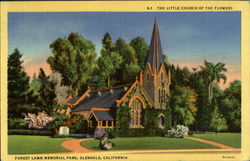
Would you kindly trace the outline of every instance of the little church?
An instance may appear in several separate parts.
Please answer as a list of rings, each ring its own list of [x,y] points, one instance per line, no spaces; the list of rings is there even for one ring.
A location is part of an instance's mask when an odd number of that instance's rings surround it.
[[[137,79],[131,84],[127,84],[113,87],[103,88],[98,90],[94,90],[88,89],[82,96],[74,98],[69,97],[62,103],[71,106],[69,113],[80,114],[84,116],[88,123],[88,127],[95,128],[95,127],[102,128],[111,128],[115,127],[115,108],[119,106],[126,106],[131,108],[131,115],[130,128],[143,128],[143,110],[148,108],[157,109],[163,109],[169,108],[169,99],[170,93],[169,88],[171,81],[171,77],[170,72],[166,71],[163,60],[163,54],[157,22],[155,20],[151,40],[150,49],[145,66],[144,71],[141,71]],[[164,116],[164,114],[160,114],[158,117],[162,120],[170,116]],[[159,124],[160,128],[164,128],[164,125]]]

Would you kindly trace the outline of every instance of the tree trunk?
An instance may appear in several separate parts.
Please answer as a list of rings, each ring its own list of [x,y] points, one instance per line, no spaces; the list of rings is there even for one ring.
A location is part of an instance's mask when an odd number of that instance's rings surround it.
[[[209,83],[208,90],[208,99],[211,100],[211,83]]]
[[[110,87],[110,74],[108,77],[108,87]]]
[[[210,99],[214,98],[213,97],[213,83],[211,83],[210,89],[211,87],[210,92],[211,92],[210,95]]]

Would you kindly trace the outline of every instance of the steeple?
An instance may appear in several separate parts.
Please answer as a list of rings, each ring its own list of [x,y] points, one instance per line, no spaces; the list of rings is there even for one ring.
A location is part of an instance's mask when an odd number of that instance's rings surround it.
[[[162,51],[160,38],[159,33],[158,25],[156,21],[156,19],[155,18],[154,26],[151,39],[150,49],[149,54],[147,58],[147,63],[149,63],[150,64],[152,69],[158,71],[160,67],[160,66],[163,62],[163,55]]]

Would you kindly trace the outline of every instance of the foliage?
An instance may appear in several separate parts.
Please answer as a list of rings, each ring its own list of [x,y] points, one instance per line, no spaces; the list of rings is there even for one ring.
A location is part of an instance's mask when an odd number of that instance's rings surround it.
[[[115,71],[114,77],[118,80],[117,83],[119,84],[130,83],[135,80],[136,76],[138,75],[140,71],[140,67],[138,64],[138,59],[134,48],[128,44],[122,39],[118,39],[115,43],[115,47],[114,50],[122,57],[123,61],[121,64],[119,69]]]
[[[224,117],[219,111],[217,106],[216,105],[212,114],[211,125],[210,125],[212,130],[216,132],[217,133],[219,131],[226,131],[228,129],[225,118]]]
[[[130,118],[131,120],[130,115],[130,108],[125,106],[118,106],[116,109],[116,126],[115,124],[116,134],[118,136],[127,136],[128,130],[129,128]]]
[[[79,115],[75,116],[72,116],[77,118],[77,120],[73,122],[72,121],[72,125],[70,129],[70,133],[79,134],[83,134],[86,130],[87,126],[87,122],[84,117],[83,115]]]
[[[28,124],[24,119],[20,118],[8,118],[8,129],[24,129],[28,128]]]
[[[53,122],[51,122],[50,126],[49,124],[48,130],[49,130],[54,134],[58,133],[59,127],[63,126],[66,121],[68,120],[68,116],[64,115],[66,114],[57,113],[53,113],[52,117],[55,118]]]
[[[61,74],[62,78],[62,84],[70,87],[70,93],[73,97],[78,95],[78,92],[81,87],[86,84],[86,82],[90,79],[90,75],[95,65],[95,60],[96,56],[95,49],[94,45],[89,40],[85,40],[83,37],[78,34],[74,33],[72,33],[67,37],[69,38],[55,40],[50,46],[52,50],[53,56],[49,57],[47,61],[52,69],[53,71],[57,71]]]
[[[60,73],[58,72],[54,72],[50,74],[49,77],[49,81],[54,83],[55,86],[56,100],[58,100],[58,102],[65,100],[69,94],[69,87],[67,86],[62,85],[62,78]]]
[[[21,110],[22,107],[25,103],[27,91],[29,87],[29,77],[25,72],[23,66],[22,67],[23,61],[21,60],[22,56],[22,55],[18,49],[15,49],[13,53],[8,56],[8,117],[22,117],[22,112],[26,112]]]
[[[155,133],[158,128],[159,128],[159,123],[158,125],[159,119],[158,115],[159,116],[158,110],[157,112],[155,109],[151,109],[151,108],[149,109],[145,109],[144,120],[143,122],[145,123],[143,124],[145,128],[145,129],[148,133],[147,137],[148,136],[155,136]]]
[[[107,128],[106,131],[108,135],[109,138],[111,139],[116,137],[116,129],[114,128]]]
[[[37,115],[35,114],[28,113],[28,115],[25,115],[25,119],[28,123],[28,128],[37,129],[44,129],[46,126],[47,125],[54,120],[54,118],[50,116],[49,116],[44,112],[39,112]]]
[[[46,130],[37,130],[31,129],[33,130],[29,129],[8,129],[8,135],[37,135],[46,136],[50,136],[51,134],[51,132]]]
[[[177,124],[182,124],[186,126],[191,125],[195,120],[195,116],[197,109],[196,104],[195,106],[196,100],[196,93],[191,89],[187,87],[181,87],[177,86],[174,91],[172,91],[170,99],[170,107],[171,107],[173,123],[176,125]]]
[[[130,43],[130,47],[131,45],[134,49],[136,53],[138,60],[138,64],[142,70],[143,68],[144,70],[145,65],[149,50],[149,47],[145,40],[141,37],[137,37],[133,39],[132,39]]]
[[[182,125],[178,125],[175,127],[171,128],[171,130],[168,130],[168,135],[169,137],[178,138],[182,138],[188,135],[189,130],[188,127],[186,127]]]
[[[122,64],[123,58],[116,52],[108,52],[110,53],[106,53],[105,56],[102,52],[101,58],[100,56],[97,61],[98,65],[98,74],[100,74],[101,78],[105,82],[104,87],[111,86],[115,84],[116,82],[115,78],[113,79],[112,77],[118,68],[120,68],[121,62]]]
[[[39,95],[39,91],[41,88],[41,80],[40,82],[38,78],[37,77],[35,73],[32,78],[32,80],[29,85],[29,91],[32,91],[33,96],[38,96]]]
[[[85,134],[57,134],[53,135],[53,138],[85,138],[88,136]]]
[[[208,86],[208,96],[209,100],[211,100],[213,96],[213,83],[214,81],[218,82],[222,79],[223,79],[225,84],[226,80],[226,76],[222,73],[227,71],[227,70],[224,66],[226,65],[223,63],[218,63],[214,65],[214,64],[205,60],[204,62],[204,66],[205,67],[201,66],[203,74],[204,74],[204,78],[206,78]]]
[[[99,148],[105,150],[111,150],[112,148],[112,143],[110,139],[106,136],[105,136],[101,138],[100,139]]]
[[[53,82],[49,81],[49,76],[47,76],[42,68],[40,68],[40,70],[38,78],[40,82],[41,86],[40,86],[38,99],[36,103],[37,107],[38,106],[44,111],[49,114],[51,114],[53,111],[53,106],[55,106],[57,102],[56,100],[55,85]]]
[[[241,82],[236,80],[237,81],[232,82],[228,88],[226,90],[225,88],[224,96],[220,103],[221,108],[220,109],[220,110],[223,114],[227,122],[228,128],[229,131],[233,131],[237,132],[241,131]]]

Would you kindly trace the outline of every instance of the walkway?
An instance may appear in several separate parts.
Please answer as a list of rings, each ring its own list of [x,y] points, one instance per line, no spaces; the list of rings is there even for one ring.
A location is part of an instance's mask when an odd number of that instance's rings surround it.
[[[193,140],[208,144],[218,147],[222,149],[236,149],[236,148],[229,146],[216,142],[208,140],[198,138],[190,137],[185,137],[185,139]]]
[[[65,148],[66,149],[70,150],[77,153],[82,153],[95,152],[95,151],[85,148],[80,145],[81,142],[88,140],[92,139],[91,138],[89,139],[77,139],[67,140],[61,143],[61,146]]]

